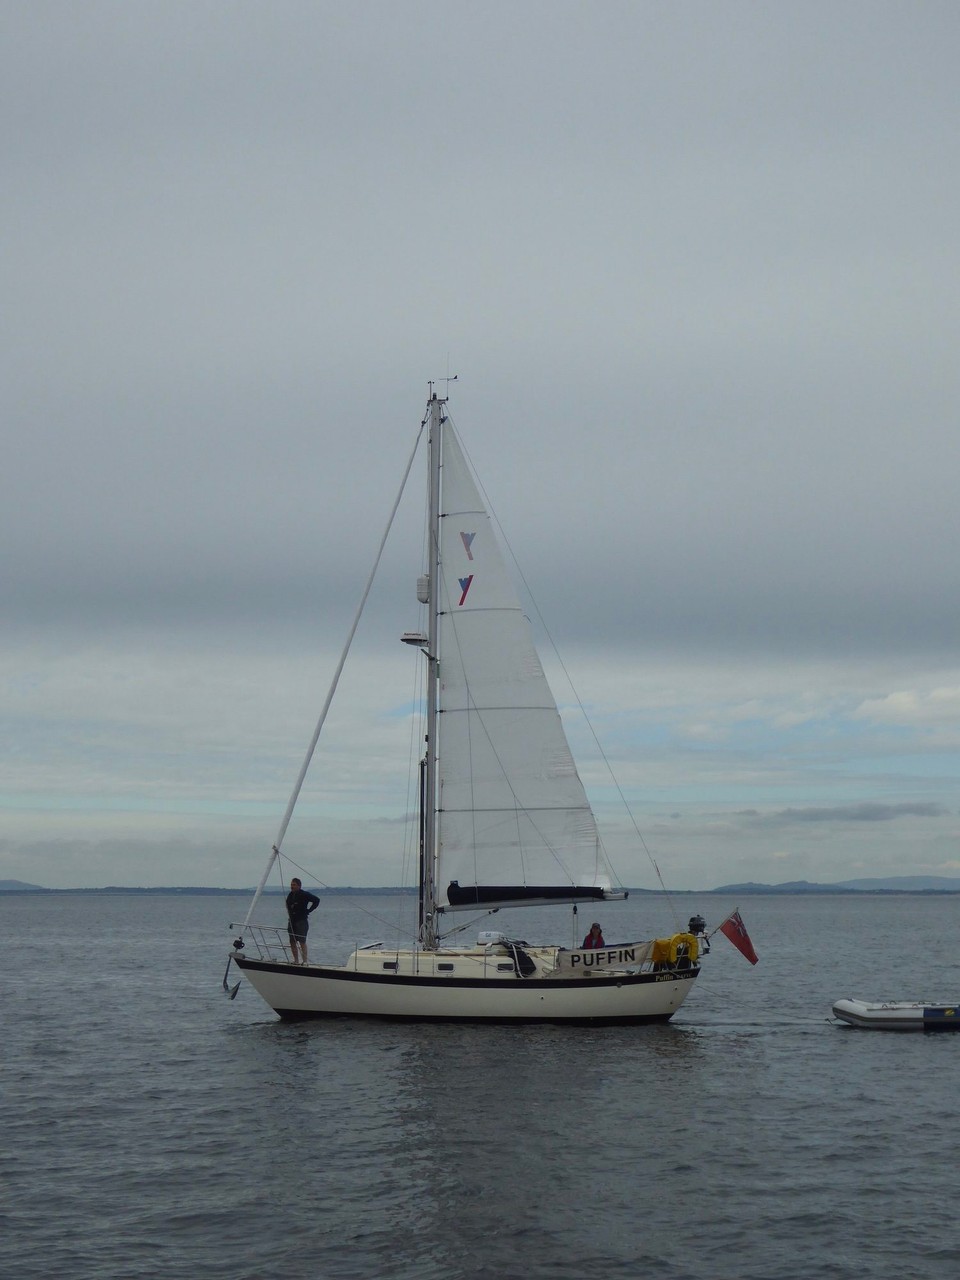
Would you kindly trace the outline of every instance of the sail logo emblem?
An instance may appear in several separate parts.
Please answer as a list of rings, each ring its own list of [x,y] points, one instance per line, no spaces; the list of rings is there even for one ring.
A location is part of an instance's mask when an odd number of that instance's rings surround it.
[[[476,536],[476,532],[468,532],[460,531],[460,537],[468,560],[473,562],[472,544]],[[461,589],[461,595],[459,601],[459,606],[463,606],[475,575],[471,574],[467,577],[458,579],[459,585]]]

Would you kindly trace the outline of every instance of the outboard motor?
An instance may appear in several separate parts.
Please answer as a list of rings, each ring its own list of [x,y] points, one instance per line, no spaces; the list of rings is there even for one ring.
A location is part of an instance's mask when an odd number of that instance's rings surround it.
[[[706,924],[704,917],[698,914],[690,917],[688,924],[688,932],[696,937],[702,938],[702,944],[701,949],[704,954],[708,954],[710,950],[710,944],[705,932]]]

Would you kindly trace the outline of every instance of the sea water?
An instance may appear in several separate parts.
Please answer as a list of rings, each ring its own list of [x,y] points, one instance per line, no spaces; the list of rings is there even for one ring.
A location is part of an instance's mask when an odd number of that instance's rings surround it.
[[[692,994],[670,1025],[630,1028],[428,1026],[354,1021],[282,1024],[245,982],[232,1002],[221,987],[234,922],[246,914],[244,897],[1,895],[3,1118],[0,1170],[0,1275],[23,1280],[291,1280],[390,1277],[418,1280],[581,1280],[585,1276],[780,1280],[944,1278],[956,1275],[953,1218],[957,1189],[955,1098],[960,1071],[960,1035],[871,1033],[833,1024],[829,1008],[835,998],[960,1000],[956,947],[960,896],[752,897],[734,903],[708,894],[664,899],[636,895],[598,914],[608,943],[671,932],[698,911],[712,928],[739,905],[761,960],[752,968],[719,933]],[[312,957],[339,961],[354,944],[386,935],[411,904],[399,898],[325,898],[311,928]],[[538,941],[537,918],[511,934]],[[279,899],[257,912],[280,923]]]

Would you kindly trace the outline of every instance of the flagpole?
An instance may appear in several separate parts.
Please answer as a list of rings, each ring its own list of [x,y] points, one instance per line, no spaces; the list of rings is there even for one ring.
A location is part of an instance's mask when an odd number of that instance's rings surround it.
[[[735,909],[717,926],[706,935],[708,940],[714,936],[714,934],[722,930],[723,926],[733,919],[734,916],[739,914],[739,910]]]

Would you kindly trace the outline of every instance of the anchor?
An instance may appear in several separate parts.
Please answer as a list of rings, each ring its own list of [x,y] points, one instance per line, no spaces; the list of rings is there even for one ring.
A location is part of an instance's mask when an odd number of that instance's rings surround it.
[[[222,982],[223,991],[227,994],[231,1000],[235,999],[242,980],[238,981],[232,988],[228,985],[227,978],[233,957],[233,952],[228,957],[228,959]],[[243,946],[241,937],[234,941],[234,947],[239,950]]]

